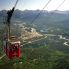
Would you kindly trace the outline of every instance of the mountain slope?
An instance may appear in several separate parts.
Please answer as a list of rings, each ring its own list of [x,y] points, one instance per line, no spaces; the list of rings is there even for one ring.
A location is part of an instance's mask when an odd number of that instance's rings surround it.
[[[57,26],[64,27],[66,24],[68,28],[69,22],[69,11],[56,11],[58,10],[54,11],[51,11],[49,12],[45,10],[41,11],[41,10],[25,10],[23,11],[19,10],[15,10],[15,12],[14,13],[11,21],[14,23],[14,22],[23,23],[24,22],[31,25],[33,24],[40,28],[43,28],[45,25],[45,27],[49,26],[47,27],[52,26],[50,27],[55,26]],[[0,12],[0,22],[4,22],[5,20],[6,15],[7,17],[6,12],[5,10],[1,11]],[[41,12],[41,15],[32,23],[31,23],[34,18],[39,14],[37,13],[40,13]]]

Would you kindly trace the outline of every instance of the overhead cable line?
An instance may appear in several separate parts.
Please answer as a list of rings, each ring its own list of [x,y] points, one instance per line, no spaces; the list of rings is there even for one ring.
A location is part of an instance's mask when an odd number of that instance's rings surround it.
[[[35,17],[31,22],[31,24],[39,17],[42,12],[48,5],[52,0],[49,0],[42,9]]]
[[[58,10],[59,6],[60,8],[66,0],[62,0],[64,1],[60,4],[59,5],[55,10]]]
[[[19,0],[17,0],[14,6],[15,8]]]
[[[48,2],[42,9],[36,16],[32,21],[31,24],[40,16],[42,12],[47,6],[51,1],[51,0],[48,1]],[[66,0],[62,0],[64,1],[54,10],[56,10],[60,7],[62,6],[65,1]]]
[[[66,0],[63,0],[62,3],[61,2],[55,10],[59,10],[57,9],[62,6]],[[49,16],[49,20],[53,17],[51,16],[50,18]],[[52,16],[53,14],[54,14],[53,12]]]

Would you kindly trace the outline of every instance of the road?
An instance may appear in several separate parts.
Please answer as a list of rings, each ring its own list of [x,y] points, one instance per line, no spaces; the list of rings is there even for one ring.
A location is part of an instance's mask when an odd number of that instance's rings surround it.
[[[44,37],[41,38],[33,41],[29,41],[29,42],[22,45],[22,46],[28,44],[39,41],[40,40],[44,39],[48,36],[58,36],[59,39],[66,40],[67,40],[67,42],[65,41],[63,44],[67,46],[69,46],[68,44],[67,44],[69,40],[69,39],[66,38],[61,35],[49,34],[44,34]]]

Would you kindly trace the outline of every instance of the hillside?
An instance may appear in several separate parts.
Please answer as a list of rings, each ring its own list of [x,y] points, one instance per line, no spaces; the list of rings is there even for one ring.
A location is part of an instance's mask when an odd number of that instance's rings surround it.
[[[41,12],[41,14],[33,24],[36,24],[36,25],[50,25],[51,24],[52,25],[52,24],[55,24],[56,25],[57,24],[57,25],[59,24],[59,25],[62,24],[63,21],[68,21],[66,23],[68,23],[69,22],[69,11],[58,11],[56,10],[56,11],[50,11],[49,13],[48,11],[45,10],[41,11],[41,10],[24,10],[24,11],[21,11],[21,10],[15,10],[13,17],[12,17],[12,20],[11,20],[12,22],[26,22],[26,23],[31,23],[32,20],[34,19],[38,13]],[[0,21],[3,21],[4,18],[4,15],[6,17],[6,10],[2,10],[2,11],[0,11]],[[58,24],[57,23],[58,23]]]
[[[3,35],[5,29],[4,28],[3,20],[4,22],[3,16],[6,16],[6,11],[4,10],[2,11],[0,11],[0,59],[1,57],[0,62],[0,69],[68,69],[69,67],[69,11],[53,11],[49,12],[44,10],[39,17],[34,23],[31,23],[31,22],[34,18],[40,11],[41,10],[23,10],[25,11],[15,10],[15,11],[11,21],[11,35],[14,35],[20,39],[21,43],[20,49],[21,51],[21,57],[19,59],[15,57],[15,58],[10,60],[6,55],[2,58],[2,57],[5,53],[3,51],[3,37],[2,39]]]

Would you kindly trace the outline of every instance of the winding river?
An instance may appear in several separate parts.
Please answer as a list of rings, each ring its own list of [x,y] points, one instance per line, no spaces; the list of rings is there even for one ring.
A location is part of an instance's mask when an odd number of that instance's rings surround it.
[[[67,46],[69,46],[68,41],[69,43],[69,39],[66,39],[68,38],[61,36],[63,35],[59,35],[49,34],[45,34],[45,36],[58,36],[60,38],[58,39],[66,40],[63,44]]]

